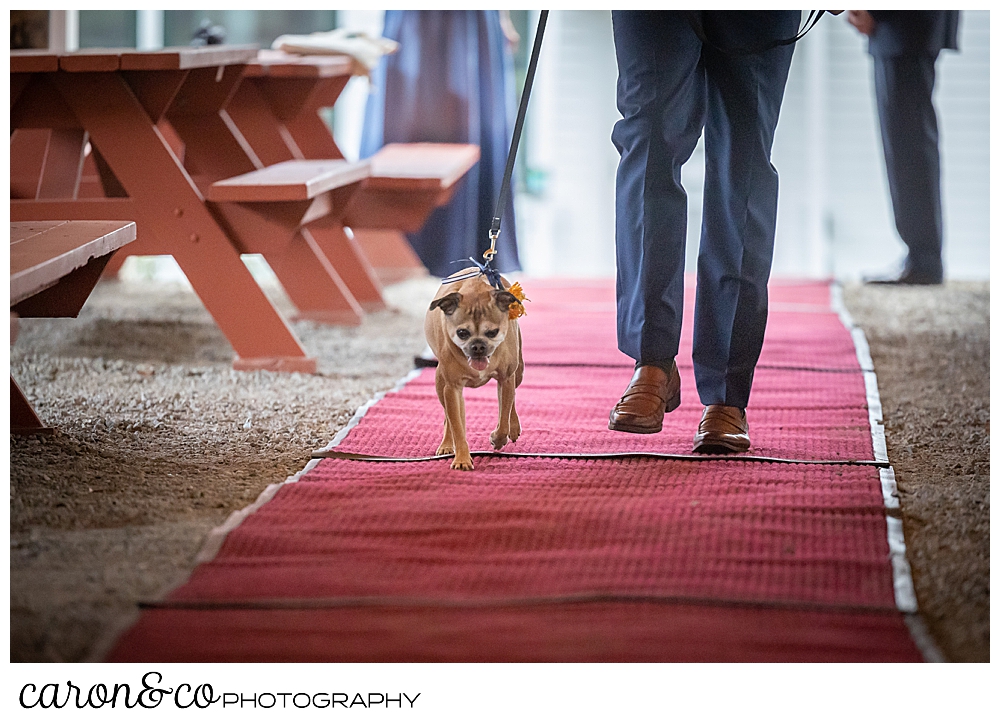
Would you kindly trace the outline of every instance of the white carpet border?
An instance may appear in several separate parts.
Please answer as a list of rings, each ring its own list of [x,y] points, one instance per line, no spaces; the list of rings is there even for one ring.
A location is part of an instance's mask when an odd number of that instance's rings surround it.
[[[228,534],[235,529],[248,517],[273,498],[282,486],[297,482],[318,465],[321,459],[311,459],[302,470],[281,482],[268,485],[251,505],[233,512],[223,523],[210,532],[195,560],[196,565],[211,561],[218,553]],[[423,369],[417,367],[399,380],[394,387],[387,391],[378,393],[358,409],[345,427],[340,430],[329,444],[319,451],[327,451],[339,445],[374,405],[387,395],[398,392],[409,382],[419,376]]]
[[[893,575],[894,594],[897,608],[903,613],[912,638],[927,662],[943,662],[944,658],[928,632],[923,620],[919,615],[911,569],[907,559],[898,492],[893,467],[879,469],[881,489],[886,510],[887,538]],[[852,337],[860,366],[864,376],[874,456],[876,461],[888,462],[883,416],[876,375],[867,340],[862,328],[855,323],[844,303],[842,286],[834,281],[830,287],[831,307]]]

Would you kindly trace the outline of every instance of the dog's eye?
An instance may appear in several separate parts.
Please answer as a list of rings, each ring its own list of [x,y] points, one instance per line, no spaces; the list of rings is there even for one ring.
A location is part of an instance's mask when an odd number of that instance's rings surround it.
[[[485,336],[491,339],[495,338],[498,334],[499,333],[499,329],[495,329],[485,332]]]
[[[468,340],[472,334],[465,328],[457,330],[456,335],[460,340]]]

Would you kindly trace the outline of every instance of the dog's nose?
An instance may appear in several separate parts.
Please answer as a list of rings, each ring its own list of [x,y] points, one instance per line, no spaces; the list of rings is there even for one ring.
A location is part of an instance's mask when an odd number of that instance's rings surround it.
[[[485,356],[487,349],[486,343],[480,339],[476,339],[470,344],[469,349],[471,353],[475,356]]]

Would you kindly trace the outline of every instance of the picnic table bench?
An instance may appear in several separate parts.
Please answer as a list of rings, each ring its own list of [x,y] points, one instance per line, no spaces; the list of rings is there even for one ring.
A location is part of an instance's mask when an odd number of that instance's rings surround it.
[[[344,219],[383,283],[392,283],[426,273],[423,265],[405,237],[403,232],[416,231],[423,227],[433,210],[447,203],[463,177],[479,161],[479,147],[471,144],[431,143],[394,143],[385,145],[371,157],[372,171],[359,192],[351,200]]]
[[[240,84],[246,63],[256,57],[256,47],[212,46],[201,48],[169,48],[161,50],[100,49],[64,54],[11,52],[11,136],[12,220],[68,218],[133,218],[139,232],[131,254],[172,254],[236,352],[234,368],[314,372],[316,360],[308,356],[287,324],[261,290],[239,257],[241,253],[263,253],[302,316],[343,323],[359,324],[363,312],[324,253],[298,227],[325,214],[342,215],[351,194],[356,190],[369,165],[341,166],[335,172],[313,165],[298,165],[294,175],[308,190],[306,199],[263,198],[253,173],[266,167],[223,109]],[[100,179],[98,198],[79,195],[88,147]],[[39,154],[39,136],[33,129],[46,131],[44,153]],[[216,182],[232,180],[226,191],[212,188]]]
[[[45,222],[11,223],[10,271],[11,343],[15,341],[18,317],[76,317],[96,285],[106,264],[116,251],[136,238],[136,224],[128,221],[49,221]],[[11,375],[11,432],[17,434],[52,432],[41,421]]]
[[[389,144],[371,157],[371,171],[349,203],[340,227],[331,216],[308,225],[310,232],[333,259],[352,292],[367,309],[381,306],[380,281],[394,281],[425,270],[401,232],[420,230],[433,210],[447,202],[464,175],[479,161],[479,147],[473,144],[417,143],[413,144]],[[225,108],[256,154],[267,164],[293,159],[340,159],[345,158],[320,113],[325,108],[333,107],[350,78],[352,63],[348,56],[328,55],[302,56],[274,50],[261,50],[254,61],[247,64],[244,79]],[[342,226],[350,227],[351,234],[344,234]]]

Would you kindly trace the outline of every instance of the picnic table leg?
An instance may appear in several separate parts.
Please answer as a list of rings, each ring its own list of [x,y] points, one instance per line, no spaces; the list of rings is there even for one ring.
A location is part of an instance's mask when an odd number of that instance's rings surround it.
[[[365,311],[339,273],[339,268],[333,266],[308,231],[302,229],[282,251],[268,251],[264,256],[298,311],[297,318],[338,325],[360,325]]]
[[[36,198],[77,198],[84,161],[84,152],[87,141],[87,133],[81,129],[52,129],[50,136],[47,151]]]
[[[334,106],[349,79],[344,77],[320,78],[303,102],[300,112],[285,120],[286,129],[306,159],[343,158],[343,154],[337,146],[332,133],[320,114],[320,109]]]
[[[12,376],[11,375],[10,412],[10,434],[52,434],[54,429],[43,424],[35,412]]]
[[[261,91],[257,82],[252,78],[244,78],[226,107],[227,112],[259,159],[266,166],[290,160],[300,160],[305,158],[282,122],[275,115],[273,110]]]
[[[384,285],[396,283],[408,279],[427,275],[427,270],[402,232],[396,230],[382,229],[352,228],[354,240],[360,247],[364,255],[370,262],[379,281]]]
[[[234,368],[315,372],[315,358],[308,357],[295,336],[253,278],[228,237],[205,206],[203,197],[185,171],[178,166],[164,139],[120,75],[112,73],[54,73],[53,80],[68,105],[78,117],[139,210],[136,227],[155,226],[157,237],[173,240],[163,253],[172,253],[201,300],[237,353]]]
[[[282,229],[269,230],[268,225],[287,222],[287,214],[270,204],[257,204],[258,223],[238,223],[250,210],[231,207],[218,209],[230,222],[228,227],[235,241],[246,251],[259,251],[264,255],[298,310],[298,317],[335,324],[359,325],[364,311],[342,280],[338,270],[311,240],[296,233],[288,245],[277,242]],[[215,93],[213,75],[191,73],[180,92],[187,101],[177,112],[168,111],[167,116],[178,137],[185,145],[186,163],[203,174],[203,179],[226,178],[255,170],[261,163],[252,144],[246,139],[228,112],[215,110],[216,104],[206,102],[205,86]],[[342,189],[335,197],[345,196],[338,205],[341,210],[346,205],[347,189]],[[228,105],[238,113],[244,106],[230,98]]]
[[[38,186],[42,175],[51,129],[13,129],[10,139],[10,193],[12,199],[33,199],[37,197]]]
[[[339,271],[300,225],[317,206],[319,212],[336,216],[358,184],[331,191],[312,201],[223,203],[212,203],[211,208],[221,219],[243,253],[255,253],[263,255],[297,309],[297,317],[332,324],[360,325],[364,311],[340,276]]]
[[[84,161],[84,151],[87,141],[87,133],[81,129],[15,129],[11,135],[10,147],[11,183],[11,198],[77,198]]]
[[[375,311],[387,308],[382,295],[381,285],[375,272],[357,241],[347,235],[341,221],[327,217],[309,224],[303,233],[311,237],[325,259],[335,260],[337,270],[350,292],[365,311]]]
[[[344,234],[341,220],[328,215],[323,222],[310,224],[308,231],[300,231],[294,241],[293,256],[283,260],[267,257],[279,278],[278,264],[282,265],[289,282],[283,282],[286,291],[298,308],[300,317],[332,323],[360,323],[360,315],[356,320],[351,317],[363,311],[374,311],[385,308],[377,278],[358,249]],[[281,121],[275,115],[255,79],[245,78],[225,108],[261,161],[268,164],[303,158],[302,153]],[[303,264],[317,266],[317,261],[338,284],[338,294],[322,293],[317,297],[310,289],[301,288],[303,279],[296,283],[296,275],[289,264]],[[302,243],[314,251],[313,260],[304,252]]]
[[[98,189],[86,189],[90,191],[100,190],[99,196],[108,198],[127,197],[127,193],[97,149],[92,143],[91,152],[84,162],[84,174],[88,175],[92,172],[97,180]],[[116,278],[127,258],[133,254],[124,249],[123,252],[116,253],[106,265],[102,278]],[[139,235],[140,242],[143,237]]]

